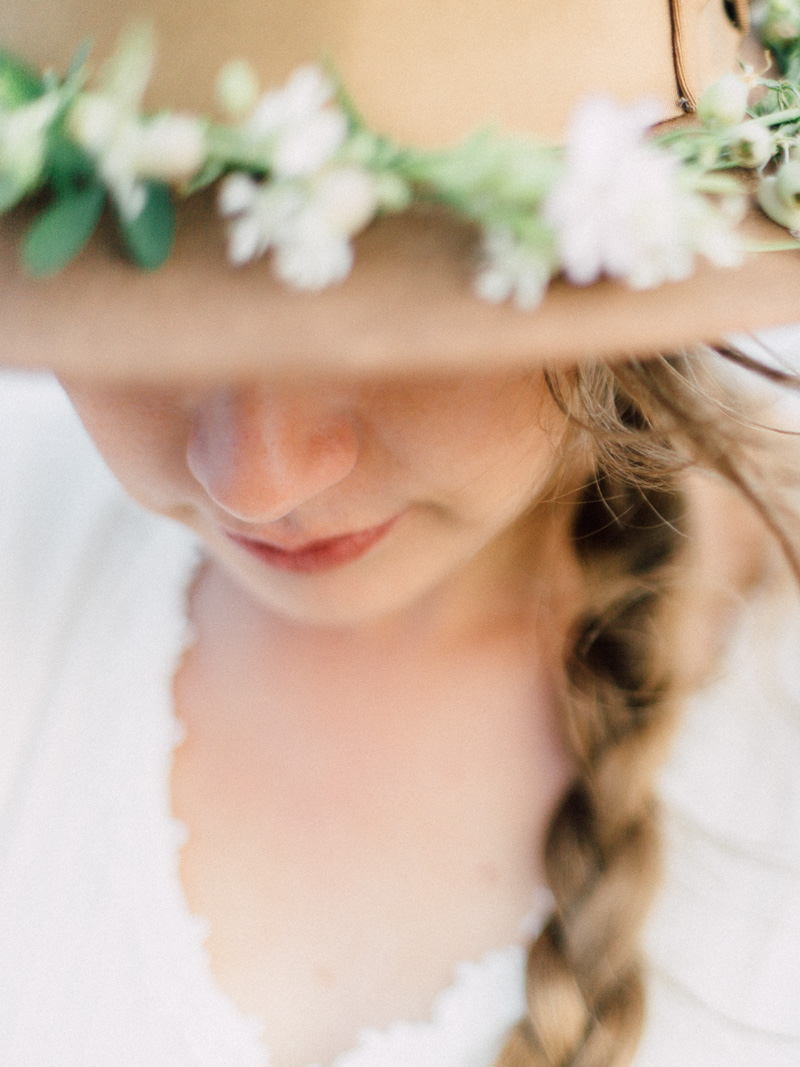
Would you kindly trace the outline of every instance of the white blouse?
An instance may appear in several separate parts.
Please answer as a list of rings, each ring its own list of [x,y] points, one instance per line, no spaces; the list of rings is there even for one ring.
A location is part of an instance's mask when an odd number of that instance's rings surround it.
[[[0,1022],[0,1065],[22,1067],[271,1067],[268,1036],[260,1022],[241,1013],[215,983],[204,946],[207,925],[189,912],[178,874],[178,852],[184,831],[170,814],[169,785],[172,751],[179,735],[171,701],[172,676],[190,636],[184,606],[201,553],[191,533],[132,505],[98,460],[57,386],[8,376],[0,385]],[[720,678],[692,701],[661,787],[667,826],[667,875],[645,939],[651,967],[649,1016],[635,1067],[799,1067],[800,1055],[800,636],[797,605],[778,611],[774,604],[756,603],[746,610]],[[506,1030],[524,1011],[524,948],[513,944],[458,967],[451,986],[438,995],[427,1020],[362,1032],[355,1046],[324,1067],[491,1067]]]

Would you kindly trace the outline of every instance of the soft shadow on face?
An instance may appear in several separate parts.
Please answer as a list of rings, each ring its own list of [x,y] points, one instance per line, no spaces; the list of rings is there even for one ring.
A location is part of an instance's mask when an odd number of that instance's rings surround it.
[[[294,620],[317,625],[347,625],[382,618],[410,606],[446,581],[457,582],[500,553],[501,536],[536,499],[552,468],[565,425],[539,372],[373,382],[333,380],[313,383],[264,383],[206,390],[92,386],[62,382],[95,444],[126,490],[146,508],[186,524],[203,538],[212,557],[267,609]]]

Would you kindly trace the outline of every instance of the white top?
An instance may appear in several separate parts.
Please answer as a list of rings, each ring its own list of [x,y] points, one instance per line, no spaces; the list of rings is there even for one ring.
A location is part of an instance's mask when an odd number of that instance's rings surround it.
[[[188,637],[185,597],[200,556],[195,540],[184,528],[146,514],[129,502],[91,450],[60,392],[53,385],[12,379],[0,387],[0,1062],[12,1067],[268,1067],[268,1036],[257,1021],[244,1017],[215,984],[204,949],[205,922],[190,915],[177,872],[182,829],[171,816],[167,784],[177,729],[171,704],[171,678]],[[661,787],[667,810],[668,875],[645,939],[653,970],[648,1025],[635,1067],[797,1067],[800,1062],[800,676],[798,615],[758,603],[748,609],[729,658],[729,671],[693,701]],[[490,1067],[507,1029],[523,1010],[524,949],[514,944],[458,969],[452,986],[438,996],[428,1020],[364,1032],[334,1067]]]

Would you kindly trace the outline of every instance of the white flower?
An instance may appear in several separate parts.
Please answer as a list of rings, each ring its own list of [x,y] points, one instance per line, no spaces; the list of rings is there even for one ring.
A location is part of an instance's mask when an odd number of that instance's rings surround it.
[[[476,278],[475,287],[477,294],[489,302],[500,303],[510,299],[521,309],[529,310],[538,306],[543,297],[551,276],[550,267],[545,257],[535,250],[524,245],[509,229],[502,227],[492,227],[483,234],[482,253],[483,264]]]
[[[229,175],[220,183],[218,194],[218,205],[220,212],[223,216],[231,216],[251,210],[254,206],[259,188],[259,183],[249,174],[236,172]]]
[[[347,120],[342,110],[331,105],[335,87],[317,66],[306,66],[296,71],[284,88],[265,94],[258,103],[244,126],[244,131],[254,138],[272,142],[272,169],[278,178],[310,177],[331,161],[344,143],[347,135]]]
[[[694,247],[696,252],[717,266],[733,268],[739,266],[743,259],[743,246],[739,235],[735,227],[743,220],[747,210],[747,197],[726,196],[717,207],[705,198],[698,196],[692,196],[686,201],[687,223],[694,235]]]
[[[259,89],[258,77],[253,67],[244,60],[233,60],[223,66],[218,75],[215,88],[218,102],[223,109],[234,118],[244,117],[255,107]]]
[[[221,184],[219,194],[219,207],[222,214],[233,218],[228,227],[229,245],[229,257],[234,264],[241,265],[263,254],[280,242],[291,223],[304,206],[306,199],[301,190],[291,185],[258,182],[249,175],[236,173],[228,176]]]
[[[791,160],[780,167],[776,175],[763,178],[759,184],[757,191],[757,199],[760,206],[767,216],[793,233],[800,232],[800,161]]]
[[[269,91],[260,100],[247,123],[249,129],[257,135],[267,136],[281,131],[297,122],[302,122],[317,113],[332,101],[334,86],[317,65],[309,65],[297,69],[282,89]]]
[[[102,78],[106,94],[117,102],[118,106],[123,110],[134,112],[139,109],[155,65],[156,51],[155,31],[148,23],[131,26],[121,34],[113,54],[103,69]]]
[[[692,273],[697,252],[720,265],[729,265],[741,257],[731,221],[724,211],[715,212],[710,202],[684,185],[678,159],[644,139],[646,130],[659,115],[650,103],[625,108],[605,98],[593,97],[580,106],[573,119],[567,143],[565,173],[544,204],[544,217],[554,229],[563,272],[574,284],[589,284],[604,274],[623,281],[633,288],[644,289],[685,278]]]
[[[377,183],[370,173],[355,167],[337,167],[323,172],[312,185],[314,204],[328,230],[342,236],[351,236],[361,231],[374,217],[378,207],[379,195]]]
[[[377,187],[371,175],[356,168],[331,168],[318,177],[309,188],[309,198],[305,205],[282,226],[276,244],[274,268],[280,278],[296,288],[318,290],[342,281],[352,269],[354,254],[350,238],[363,229],[374,217],[378,204]]]
[[[743,122],[746,116],[747,106],[750,87],[746,78],[730,72],[707,87],[702,94],[697,106],[697,116],[705,126],[735,126]]]
[[[153,45],[148,35],[134,35],[123,42],[108,71],[105,91],[81,94],[69,114],[69,128],[74,138],[94,160],[99,174],[110,190],[124,218],[131,221],[136,219],[146,205],[146,180],[179,181],[188,179],[202,167],[207,155],[203,122],[187,116],[164,114],[148,119],[140,115],[141,101],[146,88],[153,62]]]
[[[278,245],[274,261],[275,272],[286,283],[296,288],[306,290],[319,290],[342,281],[350,272],[354,258],[353,245],[345,238],[327,233],[311,224],[307,228],[299,225],[293,238]]]
[[[761,29],[764,42],[769,46],[784,47],[797,38],[800,19],[800,4],[795,0],[768,0],[770,1],[754,5],[753,18],[755,25]]]
[[[273,168],[277,176],[288,178],[312,175],[329,162],[344,142],[347,130],[347,122],[342,112],[326,109],[285,131],[277,143],[273,159]]]
[[[242,264],[270,250],[274,251],[273,268],[278,276],[297,289],[320,289],[344,279],[351,269],[353,261],[352,237],[372,220],[378,205],[377,187],[371,175],[356,168],[329,168],[310,182],[268,180],[260,182],[245,174],[231,174],[220,184],[219,207],[222,214],[231,218],[228,229],[230,259],[236,264]]]
[[[770,161],[775,152],[775,139],[771,131],[761,124],[755,121],[750,121],[734,127],[729,131],[728,150],[732,162],[739,166],[755,169],[763,166]]]
[[[78,143],[93,155],[99,154],[114,135],[119,116],[120,106],[108,95],[96,93],[85,93],[78,98],[70,111],[69,120],[69,128]]]
[[[195,174],[203,164],[206,154],[204,131],[201,121],[188,116],[164,114],[139,124],[136,130],[136,153],[134,163],[136,174],[141,177],[171,181],[185,180]]]
[[[44,163],[46,134],[59,109],[60,101],[58,94],[52,91],[31,102],[7,111],[0,110],[0,175],[7,176],[20,191],[26,190],[36,183]]]

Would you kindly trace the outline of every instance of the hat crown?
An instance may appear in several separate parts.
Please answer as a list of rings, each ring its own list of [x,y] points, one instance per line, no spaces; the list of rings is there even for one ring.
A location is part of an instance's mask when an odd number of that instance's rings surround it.
[[[703,86],[731,68],[740,38],[730,18],[742,9],[727,0],[604,0],[603,4],[574,0],[349,0],[176,0],[164,6],[136,0],[5,0],[0,13],[0,41],[39,65],[63,69],[80,40],[93,39],[98,57],[108,54],[118,33],[133,22],[148,20],[156,26],[162,52],[148,102],[150,106],[209,111],[215,74],[228,59],[243,58],[253,62],[266,88],[278,84],[300,63],[330,58],[370,125],[396,138],[423,146],[448,145],[481,126],[558,138],[578,98],[597,90],[628,101],[650,95],[662,101],[664,119],[679,114],[682,99],[692,103]]]

